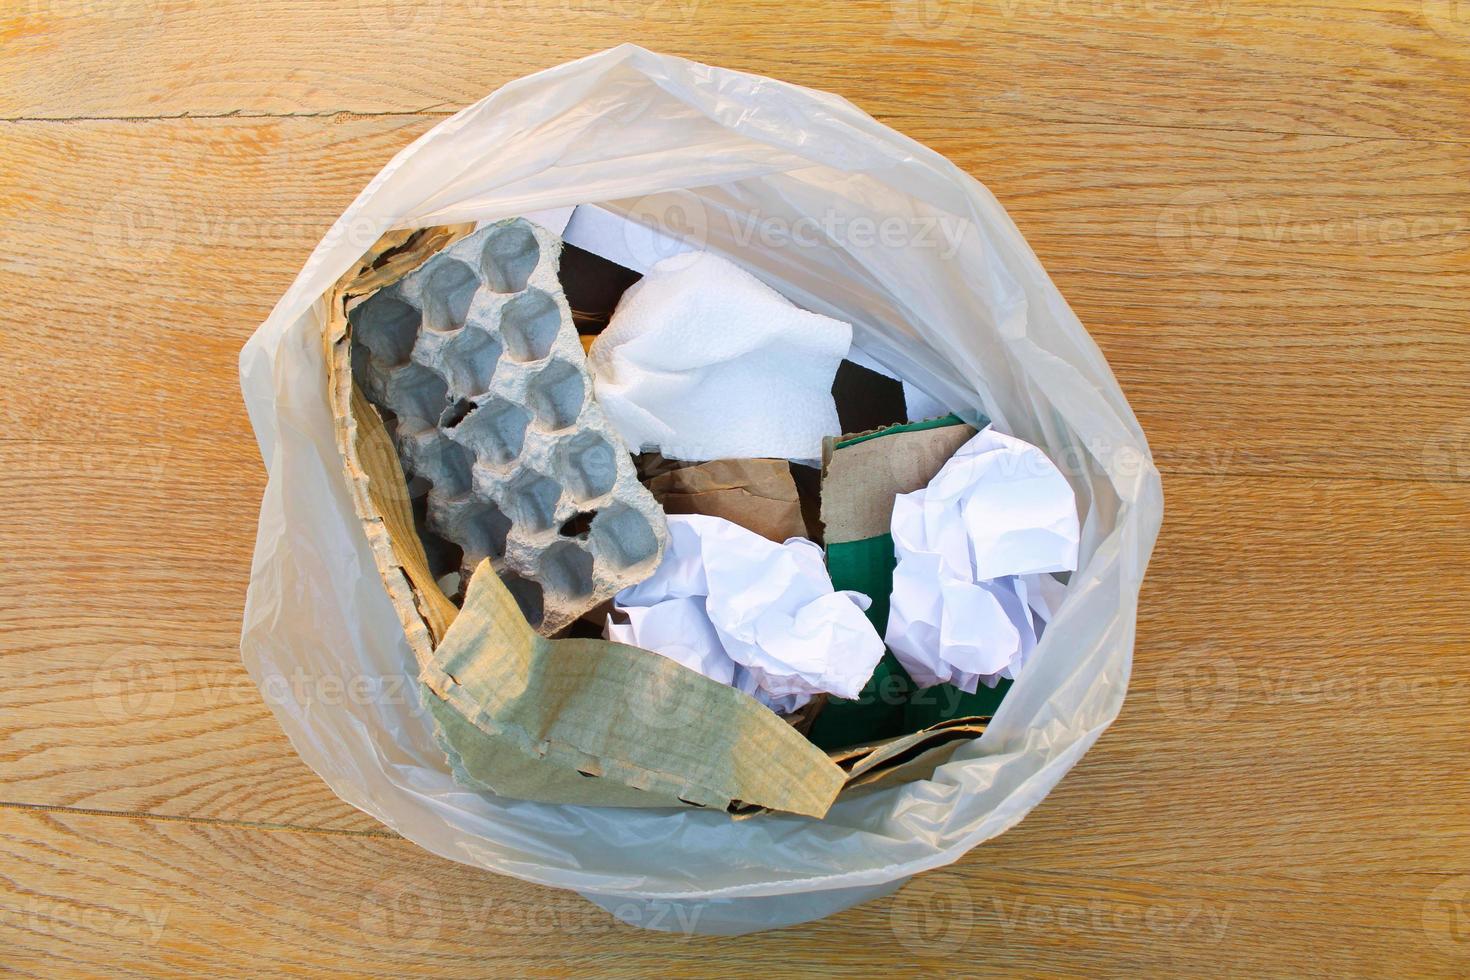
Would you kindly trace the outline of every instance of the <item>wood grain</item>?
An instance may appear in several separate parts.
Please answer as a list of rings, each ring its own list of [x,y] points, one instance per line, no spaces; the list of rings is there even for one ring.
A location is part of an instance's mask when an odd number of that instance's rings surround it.
[[[438,859],[397,838],[270,832],[206,824],[0,808],[0,912],[7,926],[7,967],[35,977],[104,971],[109,975],[288,974],[337,977],[353,966],[388,975],[566,976],[846,975],[848,959],[865,974],[1012,976],[1043,971],[1054,976],[1094,976],[1100,961],[1122,971],[1177,975],[1212,975],[1224,957],[1239,972],[1279,975],[1283,964],[1309,962],[1324,972],[1453,971],[1456,943],[1442,927],[1435,903],[1461,880],[1443,873],[1357,871],[1312,877],[1224,871],[1205,876],[1008,864],[984,845],[957,867],[920,877],[896,898],[774,934],[722,939],[652,932],[625,926],[571,894],[488,875]],[[697,924],[701,909],[654,908],[647,918]],[[1341,943],[1321,944],[1322,931],[1339,929],[1353,922]]]
[[[1470,156],[1441,143],[1113,129],[1043,124],[1021,135],[940,136],[928,125],[915,130],[987,183],[1007,206],[1063,291],[1109,356],[1163,467],[1177,471],[1470,479],[1470,260]],[[212,434],[245,435],[231,374],[237,348],[284,290],[319,237],[380,166],[434,120],[393,117],[325,120],[210,120],[8,125],[8,154],[0,162],[1,268],[27,278],[13,305],[35,331],[0,335],[0,382],[15,386],[10,429],[38,439],[60,432],[124,442],[210,408]],[[59,377],[81,386],[97,375],[101,356],[103,383],[125,378],[135,411],[58,416],[37,388]],[[29,369],[21,351],[46,343],[50,361],[44,377]],[[191,363],[181,371],[170,347],[187,337]],[[76,249],[87,250],[89,275],[78,279]],[[86,346],[67,339],[81,328],[98,343]],[[1073,178],[1078,159],[1088,160],[1087,174]]]
[[[1184,796],[1124,795],[1102,807],[1119,848],[1132,847],[1128,830],[1168,801],[1223,812],[1238,804],[1240,784],[1198,779],[1198,737],[1219,727],[1232,733],[1213,765],[1230,768],[1260,802],[1310,815],[1338,805],[1331,782],[1316,796],[1292,784],[1327,765],[1377,758],[1384,768],[1356,772],[1355,783],[1383,793],[1382,833],[1434,833],[1439,813],[1396,791],[1409,776],[1391,764],[1396,754],[1422,752],[1430,770],[1442,771],[1470,742],[1458,721],[1470,707],[1470,607],[1455,598],[1470,589],[1470,575],[1454,556],[1470,553],[1470,488],[1462,484],[1166,475],[1167,521],[1146,587],[1131,700],[1118,726],[1143,725],[1135,739],[1106,740],[1086,765],[1102,782],[1090,817],[1119,785],[1165,782]],[[236,630],[243,598],[230,584],[246,579],[253,540],[248,533],[221,534],[213,515],[226,501],[190,488],[210,488],[221,463],[167,463],[160,484],[130,480],[131,453],[105,447],[92,452],[93,472],[114,475],[73,493],[67,508],[48,490],[69,481],[75,456],[39,457],[0,453],[0,479],[18,519],[0,535],[6,554],[37,557],[0,566],[0,595],[28,595],[26,605],[2,604],[8,685],[0,696],[0,800],[331,828],[367,829],[373,823],[338,801],[295,758],[238,661]],[[1261,864],[1261,840],[1244,836],[1227,852],[1224,829],[1202,842],[1202,852],[1174,841],[1170,862]],[[1408,655],[1422,665],[1410,684],[1376,679],[1377,665]],[[1273,738],[1286,718],[1313,736],[1300,751],[1283,749]],[[74,621],[75,581],[91,588],[83,621]],[[1405,731],[1443,735],[1424,746],[1398,744]],[[174,553],[160,556],[139,542],[167,538]],[[188,560],[212,553],[212,570]]]
[[[1470,963],[1470,786],[1463,774],[1470,734],[1470,210],[1470,20],[1448,0],[1346,0],[1317,4],[924,0],[830,4],[478,0],[198,3],[179,0],[23,0],[0,12],[0,283],[8,324],[0,338],[0,808],[0,963],[21,974],[707,975],[712,974],[1464,973]],[[333,220],[394,152],[454,109],[516,76],[624,41],[836,91],[975,173],[1005,205],[1106,354],[1145,428],[1166,481],[1167,518],[1143,593],[1129,702],[1097,747],[1020,826],[890,899],[780,934],[721,940],[633,931],[572,896],[434,859],[340,801],[297,759],[238,661],[238,631],[264,474],[237,392],[235,356]]]
[[[631,40],[658,51],[843,92],[880,118],[910,110],[962,132],[978,124],[1021,131],[1051,121],[1457,140],[1469,137],[1464,107],[1470,92],[1470,20],[1452,0],[1359,0],[1337,3],[1280,3],[1273,0],[856,0],[838,4],[791,4],[779,0],[610,2],[606,0],[353,0],[333,5],[287,0],[198,4],[164,0],[92,0],[86,3],[20,0],[0,20],[7,56],[0,71],[0,115],[9,118],[443,111],[474,101],[513,78]]]

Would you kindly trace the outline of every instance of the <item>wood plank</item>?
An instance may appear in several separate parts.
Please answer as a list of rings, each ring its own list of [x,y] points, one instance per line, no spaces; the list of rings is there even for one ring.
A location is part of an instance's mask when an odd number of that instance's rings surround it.
[[[1465,140],[1470,23],[1450,0],[1380,0],[1282,5],[1266,0],[1188,2],[1018,0],[863,0],[836,5],[750,0],[738,4],[677,0],[640,4],[580,0],[554,5],[555,30],[546,30],[546,6],[514,0],[461,4],[367,0],[331,6],[288,0],[225,3],[105,0],[100,3],[23,3],[7,7],[0,20],[7,56],[0,65],[0,114],[5,117],[152,116],[181,114],[391,112],[460,107],[525,74],[635,38],[649,48],[836,91],[881,117],[908,110],[968,131],[977,124],[1025,131],[1042,120]]]
[[[1320,872],[1310,860],[1276,874],[1123,873],[998,863],[985,847],[955,867],[920,877],[897,895],[779,935],[782,953],[773,956],[771,936],[711,938],[649,932],[622,925],[576,896],[452,865],[397,839],[288,832],[0,808],[0,907],[8,968],[28,976],[103,972],[114,975],[289,973],[302,976],[369,974],[456,976],[515,975],[708,976],[712,962],[724,972],[780,976],[845,975],[859,962],[864,973],[1029,974],[1042,962],[1051,976],[1132,973],[1205,974],[1228,962],[1233,971],[1275,975],[1314,973],[1448,973],[1462,968],[1468,942],[1452,918],[1468,879],[1450,873]],[[1166,847],[1175,828],[1159,826],[1143,831],[1144,842]],[[1058,837],[1047,856],[1068,856],[1078,844]]]
[[[0,800],[75,804],[107,810],[139,810],[335,828],[374,829],[377,823],[339,800],[296,756],[239,661],[238,640],[263,474],[247,433],[197,429],[190,435],[161,418],[139,447],[0,441],[0,456],[16,501],[0,528],[7,561],[0,613],[0,668],[9,683],[0,689],[5,721],[0,724]]]
[[[1107,354],[1164,467],[1175,472],[1470,480],[1470,159],[1448,144],[1135,130],[1123,135],[1107,127],[1039,126],[1018,135],[949,137],[917,123],[917,133],[990,182]],[[283,292],[319,236],[391,153],[434,122],[422,116],[373,119],[126,122],[7,125],[8,153],[0,163],[1,268],[12,274],[4,287],[13,318],[30,329],[0,333],[0,382],[19,394],[5,411],[12,438],[160,443],[159,426],[200,426],[235,439],[247,430],[233,390],[233,358],[240,344]],[[100,384],[126,399],[129,411],[59,414],[50,391]],[[48,352],[44,374],[31,368],[35,349]],[[79,275],[77,248],[93,255]]]
[[[1024,148],[996,152],[924,125],[906,129],[988,182],[1110,360],[1163,468],[1192,472],[1350,473],[1407,479],[1470,479],[1470,424],[1463,399],[1470,389],[1470,166],[1444,145],[1224,133],[1160,140],[1159,159],[1136,151],[1136,135],[1089,127],[1074,129],[1076,143],[1029,158]],[[1066,166],[1069,154],[1085,165]]]
[[[23,0],[0,9],[0,293],[8,313],[0,344],[0,706],[0,964],[18,974],[711,975],[1463,974],[1470,960],[1469,728],[1470,666],[1470,175],[1464,107],[1470,94],[1470,7],[1452,0],[1352,0],[1289,6],[1266,0],[855,0],[847,4],[566,2]],[[237,634],[263,476],[233,378],[239,345],[280,296],[323,231],[395,150],[455,109],[513,78],[633,37],[651,47],[839,92],[980,176],[1005,204],[1107,355],[1145,426],[1165,476],[1168,515],[1143,595],[1130,697],[1116,725],[1035,812],[1010,832],[892,898],[782,935],[714,940],[629,930],[575,897],[435,859],[339,801],[294,755],[238,661]]]
[[[1470,803],[1451,762],[1470,745],[1461,722],[1470,702],[1470,609],[1460,598],[1470,587],[1460,556],[1470,551],[1470,487],[1465,484],[1166,475],[1167,523],[1145,588],[1131,698],[1121,721],[1059,793],[1080,779],[1074,806],[1054,812],[1064,825],[1087,811],[1126,862],[1130,828],[1166,807],[1209,813],[1194,850],[1175,849],[1168,858],[1183,866],[1213,861],[1263,871],[1301,830],[1264,841],[1244,806],[1271,806],[1304,822],[1341,807],[1348,792],[1383,799],[1374,834],[1417,836],[1449,846],[1461,840],[1461,823],[1399,791],[1407,779],[1437,779],[1445,808]],[[259,477],[244,435],[230,442],[200,434],[150,458],[114,446],[33,448],[0,443],[0,486],[12,504],[0,531],[0,657],[0,800],[334,828],[369,829],[372,821],[341,803],[297,760],[238,661],[236,633],[249,566]],[[1322,843],[1323,853],[1361,862],[1362,837]],[[1358,770],[1350,786],[1322,776],[1332,767]],[[1201,767],[1229,769],[1230,780],[1199,779]],[[238,469],[252,478],[233,486],[218,476]],[[1139,784],[1160,787],[1159,796],[1119,791]],[[1287,724],[1296,738],[1282,745]]]
[[[232,378],[237,347],[286,286],[313,242],[379,162],[432,121],[404,119],[16,126],[4,171],[8,283],[11,314],[34,329],[0,333],[0,383],[12,393],[1,450],[14,507],[3,527],[5,594],[32,597],[6,608],[5,664],[18,673],[9,690],[4,799],[328,827],[369,828],[371,821],[337,801],[294,757],[239,667],[234,646],[263,476]],[[1166,200],[1168,165],[1208,184],[1212,149],[1180,136],[1169,150],[1180,162],[1150,164],[1156,185],[1132,178],[1131,143],[1097,140],[1086,134],[1115,172],[1073,192],[1048,169],[1017,166],[1007,145],[945,147],[976,172],[996,171],[998,192],[1021,202],[1018,219],[1098,334],[1141,415],[1167,476],[1170,517],[1143,608],[1134,703],[1149,704],[1150,663],[1170,678],[1209,672],[1217,636],[1267,659],[1235,659],[1241,692],[1233,699],[1261,743],[1248,774],[1255,792],[1271,794],[1273,772],[1317,785],[1321,751],[1359,751],[1351,735],[1378,703],[1364,692],[1314,708],[1322,739],[1290,760],[1270,751],[1283,701],[1249,713],[1271,688],[1270,657],[1299,666],[1309,686],[1362,676],[1404,644],[1457,666],[1455,639],[1466,635],[1465,608],[1448,598],[1465,573],[1444,555],[1464,552],[1465,485],[1260,479],[1271,472],[1462,480],[1470,469],[1452,420],[1465,418],[1466,334],[1453,297],[1436,306],[1434,282],[1457,276],[1455,256],[1413,255],[1410,242],[1392,245],[1416,288],[1382,296],[1363,280],[1382,257],[1319,246],[1306,259],[1349,268],[1327,290],[1296,284],[1266,299],[1260,281],[1288,260],[1289,248],[1241,253],[1216,270],[1194,271],[1164,249],[1145,275],[1129,274],[1127,252],[1147,250],[1152,205]],[[1298,139],[1351,181],[1364,163],[1435,200],[1455,163],[1427,144],[1418,156],[1338,156],[1344,141]],[[1148,763],[1152,779],[1188,781],[1196,734],[1188,725],[1166,737],[1147,729],[1113,768],[1096,769],[1100,794]],[[1463,707],[1451,698],[1425,716],[1411,702],[1392,721],[1427,737],[1455,729],[1445,715]],[[1270,157],[1245,139],[1230,172],[1266,207],[1273,189],[1251,183]],[[1280,800],[1304,819],[1339,802],[1324,788]],[[1242,831],[1228,859],[1255,869],[1272,853]],[[1050,157],[1058,162],[1083,148],[1075,127],[1056,127]],[[1126,244],[1113,246],[1085,217],[1113,208]],[[83,392],[108,411],[58,411],[56,391]],[[1304,592],[1313,598],[1283,631],[1275,602]],[[124,679],[139,716],[117,719],[112,678]],[[1412,192],[1374,199],[1364,183],[1365,208],[1416,207]],[[1367,308],[1382,332],[1338,318],[1339,306]],[[121,206],[93,199],[105,176],[124,188]],[[56,679],[95,688],[81,710]],[[1216,844],[1205,836],[1179,862],[1199,862]],[[36,162],[59,156],[72,165],[43,178]],[[77,247],[96,248],[96,261],[77,275]],[[1067,268],[1081,254],[1108,266]],[[1307,201],[1306,175],[1287,188]],[[1322,377],[1338,382],[1332,391],[1308,387]],[[1125,808],[1119,826],[1147,818]],[[1174,290],[1195,305],[1176,309]]]

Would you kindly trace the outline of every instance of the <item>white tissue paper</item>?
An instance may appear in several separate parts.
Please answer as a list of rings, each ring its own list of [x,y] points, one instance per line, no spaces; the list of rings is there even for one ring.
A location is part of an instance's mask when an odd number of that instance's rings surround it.
[[[802,310],[744,270],[712,253],[691,253],[664,258],[624,294],[609,324],[590,347],[588,363],[597,401],[630,451],[657,450],[667,457],[695,461],[729,458],[782,458],[813,463],[820,459],[823,436],[841,434],[831,388],[837,367],[850,348],[851,324]]]
[[[788,714],[822,692],[855,699],[883,656],[884,644],[864,614],[871,600],[857,592],[834,592],[820,547],[803,537],[776,544],[725,519],[702,515],[669,515],[669,541],[660,565],[651,578],[617,593],[605,638],[656,652],[717,681],[737,687],[779,713]]]
[[[924,489],[896,496],[891,527],[897,559],[885,642],[921,689],[946,682],[972,694],[980,681],[993,688],[1001,678],[1015,678],[1066,590],[1050,573],[1076,569],[1080,528],[1073,491],[1059,470],[1038,448],[988,427],[966,442]]]

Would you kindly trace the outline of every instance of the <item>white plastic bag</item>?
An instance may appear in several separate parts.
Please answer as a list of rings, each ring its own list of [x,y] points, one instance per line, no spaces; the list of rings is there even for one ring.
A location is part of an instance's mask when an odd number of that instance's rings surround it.
[[[1105,361],[1001,207],[981,185],[941,156],[880,124],[841,98],[763,78],[709,67],[625,45],[509,84],[426,133],[392,160],[335,224],[241,354],[242,389],[268,470],[242,635],[243,661],[302,758],[343,798],[437,855],[583,894],[627,921],[655,928],[731,934],[814,919],[895,889],[915,873],[947,864],[1018,822],[1080,758],[1118,713],[1129,677],[1138,588],[1162,518],[1162,492],[1141,431]],[[455,785],[409,678],[415,667],[348,496],[324,389],[321,295],[383,231],[505,216],[594,201],[739,263],[806,309],[854,323],[854,342],[875,359],[962,414],[983,411],[1003,430],[1042,447],[1070,478],[1083,511],[1081,558],[1063,605],[982,739],[965,744],[931,779],[839,801],[822,821],[775,813],[738,821],[716,812],[573,807],[500,800]]]

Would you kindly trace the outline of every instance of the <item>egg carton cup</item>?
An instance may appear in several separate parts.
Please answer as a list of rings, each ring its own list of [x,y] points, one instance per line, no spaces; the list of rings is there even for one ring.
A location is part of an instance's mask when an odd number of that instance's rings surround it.
[[[380,254],[378,276],[368,262],[370,293],[345,300],[347,329],[332,351],[336,358],[347,352],[351,381],[377,413],[396,450],[428,571],[447,598],[460,594],[477,565],[488,558],[535,629],[550,637],[619,591],[650,576],[660,560],[668,534],[662,509],[638,480],[633,461],[595,401],[582,347],[557,276],[561,239],[524,219],[510,219],[465,235],[463,227],[443,236],[436,251],[419,239]]]

